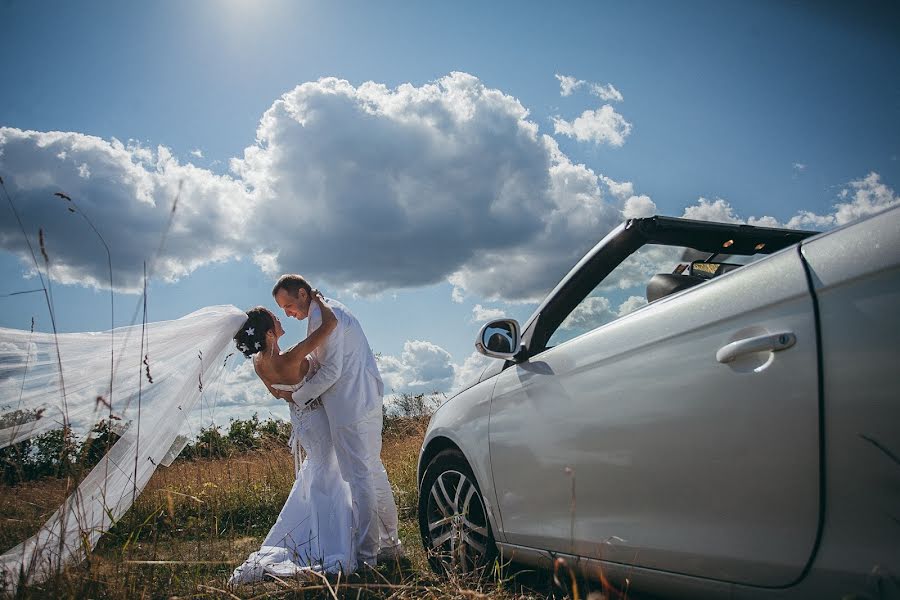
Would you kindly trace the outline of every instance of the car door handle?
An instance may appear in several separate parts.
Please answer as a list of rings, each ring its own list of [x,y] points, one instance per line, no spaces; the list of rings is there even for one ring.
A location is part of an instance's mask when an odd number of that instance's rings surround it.
[[[729,343],[718,350],[716,354],[717,361],[721,363],[729,363],[746,354],[767,351],[775,352],[791,348],[796,342],[796,336],[791,332],[781,332],[742,339]]]

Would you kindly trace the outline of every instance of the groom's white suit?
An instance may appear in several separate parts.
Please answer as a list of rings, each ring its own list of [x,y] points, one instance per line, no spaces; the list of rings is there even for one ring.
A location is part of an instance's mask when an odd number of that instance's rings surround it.
[[[399,549],[397,509],[385,469],[381,461],[383,383],[373,354],[360,324],[347,308],[337,301],[325,299],[336,315],[338,324],[325,343],[314,352],[320,368],[291,397],[301,406],[313,398],[320,397],[328,420],[342,477],[349,484],[352,499],[358,559],[374,567],[379,549],[391,551]],[[308,335],[322,324],[321,310],[316,302],[312,302],[309,309]]]

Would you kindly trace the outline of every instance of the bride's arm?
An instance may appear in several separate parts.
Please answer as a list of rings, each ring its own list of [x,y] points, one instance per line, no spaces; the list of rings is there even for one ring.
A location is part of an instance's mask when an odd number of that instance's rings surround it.
[[[322,324],[305,339],[294,346],[282,354],[283,357],[288,357],[293,360],[300,360],[310,354],[324,342],[332,332],[336,329],[338,322],[335,314],[318,291],[315,291],[312,301],[316,301],[321,309],[322,319]]]

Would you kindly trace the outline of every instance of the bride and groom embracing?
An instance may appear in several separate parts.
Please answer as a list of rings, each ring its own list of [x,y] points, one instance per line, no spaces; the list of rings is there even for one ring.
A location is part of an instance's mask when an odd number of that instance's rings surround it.
[[[233,338],[241,352],[253,362],[255,372],[273,395],[289,402],[292,429],[291,448],[301,444],[306,455],[280,514],[262,544],[231,576],[231,585],[262,580],[270,574],[280,577],[302,575],[309,570],[321,573],[354,572],[358,566],[374,567],[379,562],[403,555],[397,532],[397,510],[380,454],[381,447],[383,386],[371,348],[357,319],[341,303],[323,297],[300,275],[283,275],[272,289],[273,297],[286,316],[308,321],[308,338],[289,349],[281,350],[278,339],[285,333],[277,316],[262,306],[249,310],[246,322]]]

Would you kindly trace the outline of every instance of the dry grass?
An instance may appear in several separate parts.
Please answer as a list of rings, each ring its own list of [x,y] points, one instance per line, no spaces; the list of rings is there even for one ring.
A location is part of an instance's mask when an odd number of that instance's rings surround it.
[[[293,459],[284,446],[241,455],[229,459],[182,461],[158,470],[143,493],[128,513],[102,540],[89,560],[49,581],[20,590],[19,598],[159,598],[163,597],[294,598],[519,598],[548,596],[546,581],[542,592],[516,593],[512,584],[494,579],[462,581],[438,578],[431,573],[419,538],[416,516],[416,461],[427,421],[419,419],[396,423],[386,430],[382,454],[394,491],[401,518],[400,531],[408,559],[363,575],[317,581],[278,581],[226,590],[226,581],[234,567],[259,545],[280,510],[293,481]],[[49,479],[0,489],[0,538],[7,548],[34,532],[63,500],[65,481]]]

